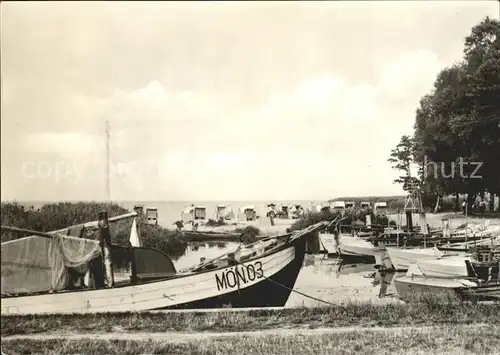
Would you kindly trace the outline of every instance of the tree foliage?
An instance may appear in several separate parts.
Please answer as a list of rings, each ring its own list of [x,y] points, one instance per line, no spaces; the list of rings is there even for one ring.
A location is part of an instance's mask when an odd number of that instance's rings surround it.
[[[414,185],[419,185],[420,181],[417,177],[411,176],[411,168],[414,161],[415,151],[415,144],[414,139],[407,135],[403,135],[400,141],[396,147],[392,150],[388,161],[392,164],[394,169],[398,170],[403,174],[394,180],[394,182],[399,183],[403,185],[403,190],[408,191]]]

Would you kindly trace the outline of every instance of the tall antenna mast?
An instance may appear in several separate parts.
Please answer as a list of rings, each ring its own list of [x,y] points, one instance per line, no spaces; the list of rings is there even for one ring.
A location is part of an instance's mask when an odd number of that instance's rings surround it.
[[[106,191],[107,201],[111,203],[111,197],[110,176],[110,133],[109,122],[107,119],[105,122],[105,132],[106,138],[105,136],[106,146],[106,166],[105,177]]]

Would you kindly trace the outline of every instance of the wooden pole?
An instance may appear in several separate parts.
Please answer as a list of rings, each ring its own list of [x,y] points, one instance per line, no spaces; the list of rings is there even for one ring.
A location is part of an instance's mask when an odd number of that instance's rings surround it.
[[[104,211],[99,213],[98,217],[98,221],[101,250],[102,252],[107,281],[107,287],[114,287],[114,278],[112,262],[111,255],[111,238],[110,234],[108,216],[106,211]]]
[[[273,213],[271,213],[273,212],[269,213],[269,217],[271,225],[272,226],[274,226],[274,222]]]
[[[19,228],[15,227],[1,225],[1,229],[22,234],[28,234],[42,237],[47,238],[53,238],[53,235],[49,233],[42,232],[26,229]]]
[[[106,168],[105,175],[106,173],[105,180],[106,192],[107,202],[111,202],[111,191],[110,180],[111,176],[110,167],[111,162],[110,159],[111,159],[110,154],[110,134],[109,121],[105,121],[105,130],[106,138],[105,136],[106,150]]]
[[[465,206],[465,246],[467,249],[467,245],[468,229],[468,200]]]
[[[108,222],[115,222],[126,219],[138,216],[137,212],[130,212],[125,214],[113,217],[108,218]],[[90,221],[92,222],[87,222],[82,225],[86,229],[98,228],[98,225],[99,221]],[[72,226],[62,229],[61,229],[54,231],[48,232],[51,233],[56,233],[65,234],[67,229],[74,227]]]

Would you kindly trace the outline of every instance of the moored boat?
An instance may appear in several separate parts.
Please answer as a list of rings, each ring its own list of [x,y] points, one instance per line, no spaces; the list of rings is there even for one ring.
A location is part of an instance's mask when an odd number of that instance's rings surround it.
[[[363,239],[356,236],[341,234],[339,237],[338,250],[339,254],[344,258],[349,259],[362,259],[367,261],[376,262],[375,255],[381,253],[380,250],[371,243]]]
[[[417,263],[411,265],[405,276],[395,279],[394,283],[399,296],[405,300],[416,300],[420,297],[431,294],[435,297],[436,295],[453,296],[463,300],[500,300],[500,286],[499,273],[500,263],[497,261],[481,263],[467,260],[462,262],[466,270],[466,276],[435,276],[424,273]]]
[[[435,260],[443,256],[445,254],[436,248],[409,248],[405,249],[396,247],[387,247],[386,250],[388,256],[393,266],[396,271],[401,271],[408,270],[409,266],[414,263],[420,260],[424,260],[428,259]]]
[[[121,247],[110,243],[106,217],[100,216],[101,242],[80,238],[72,238],[57,233],[51,234],[35,232],[36,236],[18,239],[2,246],[2,294],[1,315],[121,312],[179,308],[217,308],[227,306],[242,308],[249,307],[279,307],[284,306],[292,290],[304,260],[306,237],[316,230],[326,226],[329,222],[320,222],[303,230],[282,236],[268,237],[181,272],[177,271],[169,257],[159,250],[145,247]],[[128,261],[130,266],[130,279],[114,283],[112,260],[120,255],[119,259]],[[26,288],[25,282],[18,278],[33,269],[35,273],[46,277],[32,277],[30,282],[36,283],[36,287]],[[28,250],[30,256],[38,254],[44,256],[32,261],[22,257]],[[83,275],[91,273],[91,283],[82,283]],[[4,276],[17,281],[4,283]],[[39,246],[39,250],[30,249],[34,242]]]
[[[459,289],[477,287],[477,283],[466,279],[454,279],[431,277],[424,275],[418,268],[416,264],[412,264],[405,275],[402,277],[396,277],[394,280],[394,284],[397,292],[400,298],[407,301],[415,300],[419,300],[420,297],[431,295],[435,297],[459,297]]]
[[[417,267],[421,270],[422,273],[430,277],[465,277],[468,275],[466,265],[466,260],[470,259],[469,257],[461,256],[455,256],[451,257],[445,257],[437,259],[419,260],[416,263]]]
[[[445,255],[436,259],[418,260],[416,263],[424,275],[435,277],[466,277],[469,273],[466,267],[466,263],[469,262],[475,263],[475,265],[479,265],[478,263],[485,261],[491,262],[500,259],[500,253],[493,248],[482,246],[470,249],[468,253],[457,253],[454,255]],[[498,257],[494,255],[499,254]]]

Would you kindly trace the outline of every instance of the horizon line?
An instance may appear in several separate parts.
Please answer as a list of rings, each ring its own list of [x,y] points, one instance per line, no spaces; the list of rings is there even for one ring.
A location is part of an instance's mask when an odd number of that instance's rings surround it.
[[[233,200],[229,199],[207,200],[200,199],[200,200],[193,199],[177,200],[141,200],[137,199],[125,200],[101,200],[93,199],[89,200],[81,199],[70,199],[66,200],[62,199],[54,200],[32,200],[2,199],[0,201],[1,203],[16,202],[54,203],[61,202],[95,202],[99,203],[138,202],[161,202],[165,203],[174,202],[218,202],[222,201],[231,202],[241,202],[248,201],[257,202],[280,201],[326,201],[342,199],[351,199],[374,198],[388,198],[403,197],[407,196],[402,194],[400,195],[382,195],[360,196],[344,196],[322,199],[254,199],[256,200],[249,199]]]

